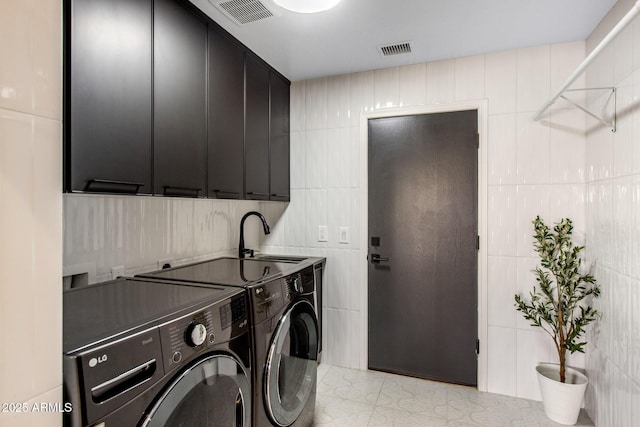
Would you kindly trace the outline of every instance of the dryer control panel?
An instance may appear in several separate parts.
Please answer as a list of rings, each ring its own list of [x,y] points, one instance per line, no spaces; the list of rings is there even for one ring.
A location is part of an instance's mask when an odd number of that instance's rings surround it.
[[[315,290],[314,272],[312,265],[298,272],[284,277],[284,281],[286,285],[286,292],[285,299],[291,300],[291,296],[312,294]]]
[[[284,305],[285,303],[283,296],[283,287],[284,279],[275,279],[249,288],[249,292],[251,297],[251,301],[253,318],[252,322],[255,324],[259,323],[277,314]]]
[[[253,319],[253,325],[257,324],[275,315],[279,315],[281,309],[292,301],[295,297],[312,295],[315,290],[315,286],[313,266],[310,266],[302,270],[286,276],[250,287],[249,292],[251,300]]]

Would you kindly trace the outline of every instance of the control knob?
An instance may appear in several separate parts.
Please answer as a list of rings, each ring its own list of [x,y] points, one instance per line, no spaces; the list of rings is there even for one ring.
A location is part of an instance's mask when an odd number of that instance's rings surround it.
[[[192,347],[198,346],[204,343],[206,339],[207,335],[207,330],[205,326],[201,323],[191,323],[187,328],[185,332],[185,340],[187,344]]]

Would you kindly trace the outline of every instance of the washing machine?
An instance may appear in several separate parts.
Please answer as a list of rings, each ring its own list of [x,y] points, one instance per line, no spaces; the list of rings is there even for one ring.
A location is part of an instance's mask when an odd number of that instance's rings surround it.
[[[117,280],[66,291],[63,296],[63,364],[65,402],[71,402],[72,411],[64,416],[64,426],[135,426],[142,427],[165,426],[250,426],[252,409],[250,333],[248,304],[245,291],[234,287],[212,286],[202,287],[152,280],[124,278]]]
[[[321,337],[318,318],[321,308],[318,304],[315,284],[324,264],[324,258],[301,258],[289,263],[286,257],[247,258],[243,259],[225,257],[161,270],[144,274],[143,277],[179,281],[183,283],[234,286],[245,289],[249,298],[252,350],[253,425],[257,427],[268,426],[312,426],[315,404],[317,368]],[[314,265],[321,265],[317,270]]]
[[[253,345],[255,366],[254,377],[254,426],[313,426],[316,397],[317,369],[320,346],[320,336],[318,318],[315,305],[316,301],[313,265],[300,271],[250,288],[249,292],[253,319],[252,330],[255,341]]]

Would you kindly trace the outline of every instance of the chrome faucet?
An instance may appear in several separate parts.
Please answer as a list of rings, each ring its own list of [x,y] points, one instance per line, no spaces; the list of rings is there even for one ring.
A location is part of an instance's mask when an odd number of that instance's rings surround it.
[[[260,213],[256,211],[250,211],[245,214],[242,218],[240,224],[240,232],[238,254],[239,258],[245,258],[245,255],[248,254],[252,257],[254,256],[254,250],[250,249],[246,249],[244,245],[244,223],[248,216],[254,215],[258,217],[262,222],[262,224],[265,235],[270,234],[270,228],[266,221],[265,217]]]

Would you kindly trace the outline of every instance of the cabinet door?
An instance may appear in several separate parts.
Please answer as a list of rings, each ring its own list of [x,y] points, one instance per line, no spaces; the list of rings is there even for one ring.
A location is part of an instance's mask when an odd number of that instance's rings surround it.
[[[290,197],[290,118],[290,83],[272,71],[270,81],[271,100],[270,127],[270,200],[289,201]]]
[[[228,198],[242,198],[244,191],[244,57],[244,50],[210,27],[209,32],[209,116],[208,120],[209,197]]]
[[[176,0],[155,0],[154,16],[154,192],[159,195],[205,197],[206,175],[206,78],[207,56],[207,24]]]
[[[68,56],[65,62],[69,68],[67,77],[69,91],[66,95],[65,116],[65,190],[70,191],[90,191],[148,193],[152,191],[151,173],[152,95],[151,83],[152,51],[152,0],[74,0],[66,11],[67,29]]]
[[[246,101],[245,144],[245,163],[246,199],[268,200],[269,196],[269,69],[256,59],[247,54],[245,65],[246,69]]]

